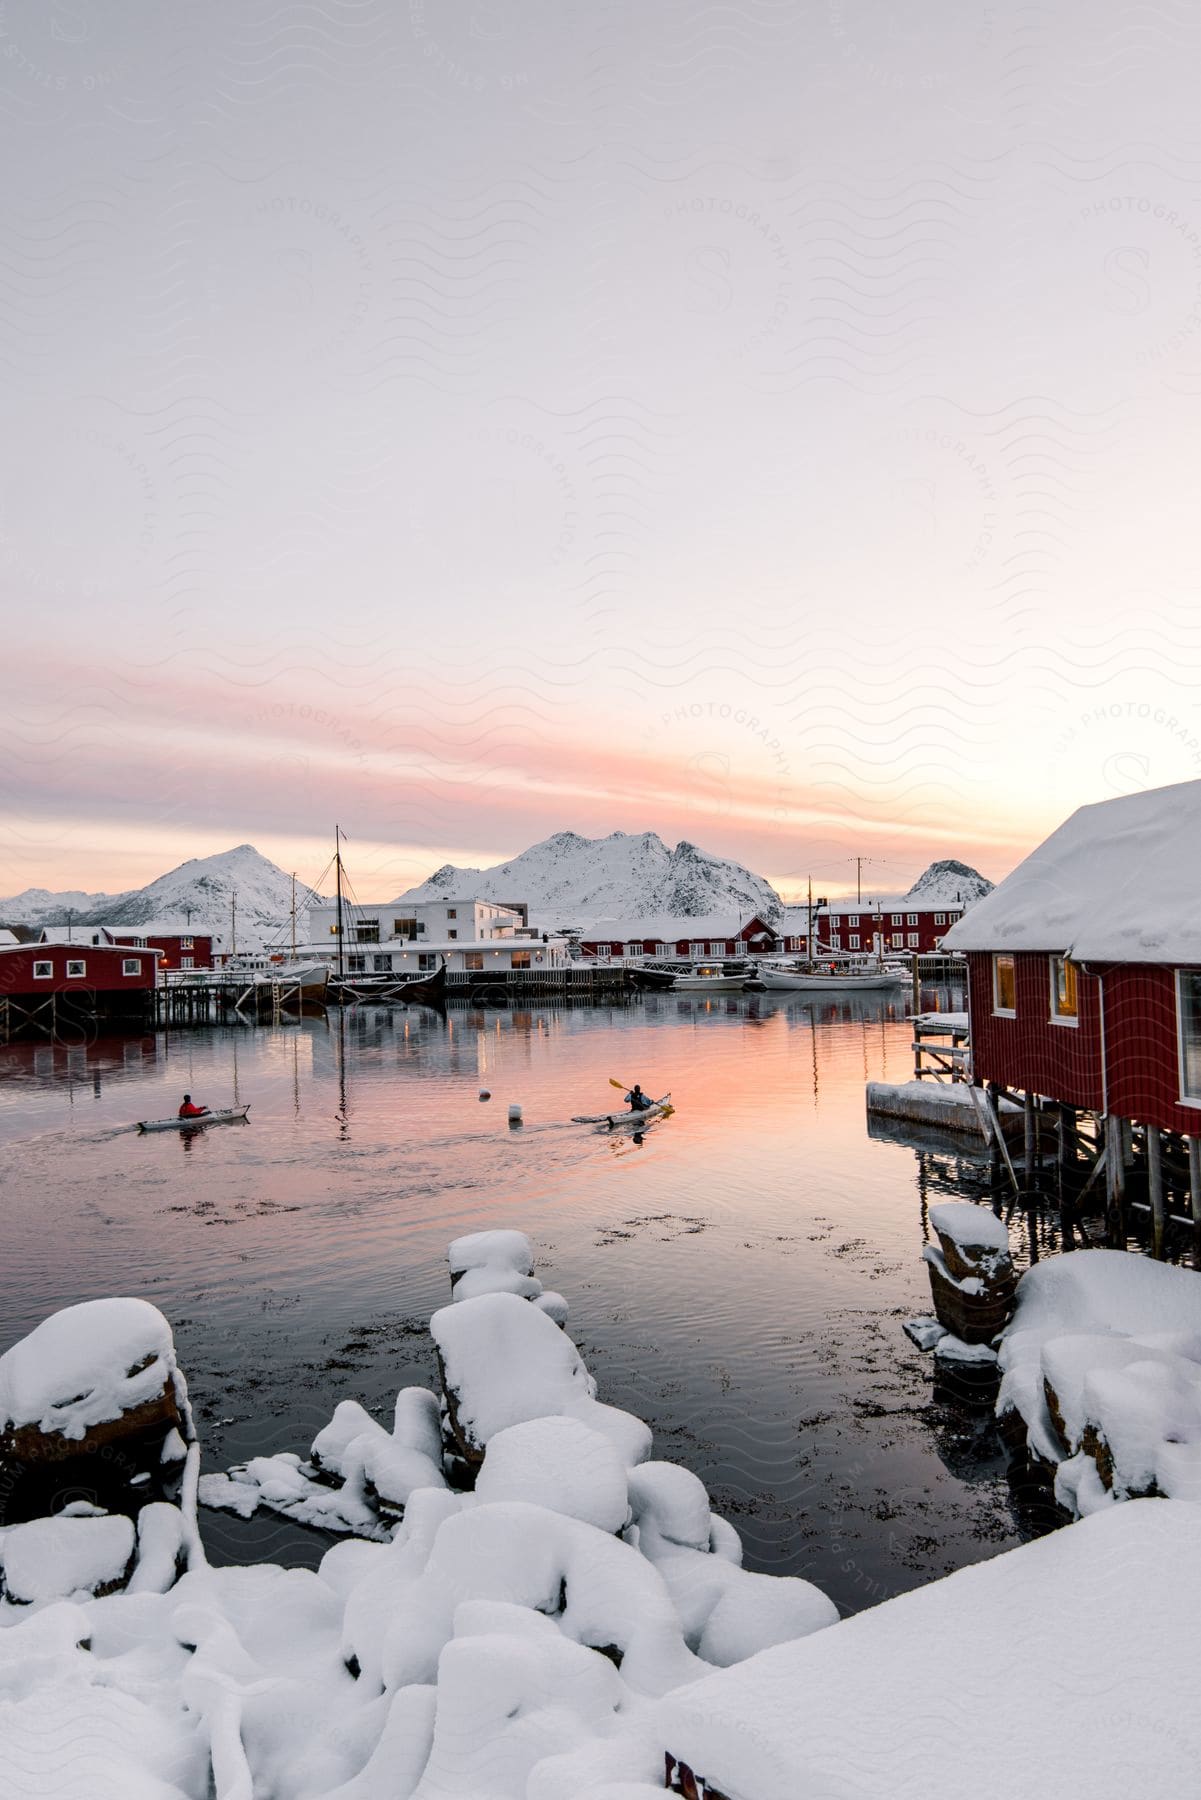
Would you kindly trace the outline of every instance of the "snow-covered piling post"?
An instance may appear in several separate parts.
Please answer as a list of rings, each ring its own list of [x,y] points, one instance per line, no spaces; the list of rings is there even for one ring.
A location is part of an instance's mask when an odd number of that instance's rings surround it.
[[[1194,1228],[1194,1250],[1193,1257],[1195,1269],[1201,1271],[1201,1137],[1193,1135],[1188,1140],[1190,1212]]]
[[[989,1210],[966,1202],[948,1202],[930,1208],[930,1221],[939,1241],[924,1248],[923,1256],[928,1265],[934,1308],[939,1325],[964,1346],[988,1346],[1009,1321],[1017,1283],[1005,1224]]]

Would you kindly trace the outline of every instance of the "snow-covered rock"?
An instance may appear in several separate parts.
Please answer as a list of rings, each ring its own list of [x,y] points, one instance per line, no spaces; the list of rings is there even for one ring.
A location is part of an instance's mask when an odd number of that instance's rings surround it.
[[[491,1230],[466,1235],[453,1241],[448,1252],[452,1297],[461,1301],[489,1292],[510,1292],[526,1299],[535,1299],[542,1294],[542,1283],[533,1273],[533,1253],[528,1237],[513,1230]]]
[[[1118,1251],[1095,1249],[1038,1263],[1019,1281],[1016,1312],[1000,1343],[999,1359],[1003,1375],[996,1406],[1003,1425],[1032,1455],[1055,1470],[1055,1490],[1060,1502],[1082,1512],[1096,1510],[1102,1494],[1120,1500],[1147,1493],[1201,1501],[1201,1282],[1196,1273]]]
[[[177,1366],[171,1329],[163,1314],[143,1299],[113,1297],[84,1302],[54,1313],[0,1357],[0,1442],[6,1452],[21,1457],[30,1430],[74,1443],[87,1439],[95,1427],[128,1418],[131,1429],[162,1425],[164,1434],[187,1416],[186,1384]]]
[[[62,1513],[6,1528],[0,1535],[0,1562],[3,1568],[3,1592],[11,1602],[29,1604],[89,1595],[120,1585],[132,1560],[135,1543],[135,1528],[131,1519],[122,1515],[92,1514],[77,1516]]]
[[[783,902],[768,882],[738,864],[709,854],[684,840],[671,849],[653,832],[633,835],[618,831],[603,839],[586,839],[572,832],[559,832],[508,861],[482,870],[444,865],[423,883],[399,897],[404,900],[479,898],[498,902],[522,900],[529,903],[531,920],[542,925],[583,925],[603,918],[644,919],[662,915],[685,917],[714,914],[757,915],[770,922],[777,917]]]

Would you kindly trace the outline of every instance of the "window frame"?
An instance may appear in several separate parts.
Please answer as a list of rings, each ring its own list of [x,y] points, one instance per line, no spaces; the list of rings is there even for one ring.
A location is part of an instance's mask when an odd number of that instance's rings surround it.
[[[1048,953],[1049,1000],[1049,1023],[1058,1026],[1079,1027],[1079,968],[1069,957]],[[1075,996],[1076,1009],[1074,1013],[1061,1012],[1059,1008],[1059,988],[1057,970],[1061,967],[1065,969],[1070,966],[1073,970],[1072,984]]]
[[[1016,954],[1012,952],[993,952],[991,959],[992,1010],[994,1016],[1016,1018]],[[1002,959],[1008,963],[1011,971],[1013,1006],[1001,1005],[999,975]]]
[[[861,948],[860,935],[858,932],[849,934],[849,947],[853,950],[858,950]]]
[[[1196,1017],[1198,1052],[1198,1085],[1201,1089],[1201,967],[1178,968],[1175,972],[1177,1056],[1178,1062],[1179,1105],[1201,1109],[1201,1091],[1191,1096],[1187,1090],[1184,1024],[1184,1007],[1183,980],[1189,976],[1196,984],[1196,997],[1191,1003],[1196,1009]]]
[[[122,961],[122,977],[139,977],[142,972],[142,961],[140,957],[124,957]],[[191,966],[191,958],[181,962],[181,966]]]
[[[465,971],[482,972],[484,968],[484,957],[482,951],[464,951],[464,967]]]
[[[54,975],[53,959],[35,959],[32,968],[32,978],[36,980],[52,980]]]
[[[509,967],[512,970],[529,970],[532,966],[532,954],[530,950],[515,950],[511,952]]]
[[[68,959],[65,966],[65,978],[70,979],[86,979],[86,959]]]

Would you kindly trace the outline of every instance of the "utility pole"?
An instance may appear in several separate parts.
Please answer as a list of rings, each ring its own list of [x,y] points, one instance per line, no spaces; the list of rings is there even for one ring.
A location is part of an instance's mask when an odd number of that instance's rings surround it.
[[[74,909],[68,907],[67,912],[68,936],[68,943],[73,942],[73,917]]]
[[[236,889],[231,892],[231,954],[236,956],[237,952],[236,923]]]
[[[862,868],[865,863],[875,863],[878,859],[867,857],[859,856],[855,858],[857,871],[857,904],[862,905]]]

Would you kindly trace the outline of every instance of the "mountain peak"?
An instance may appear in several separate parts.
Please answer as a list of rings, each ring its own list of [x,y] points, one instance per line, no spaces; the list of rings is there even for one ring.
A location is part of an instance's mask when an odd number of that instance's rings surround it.
[[[994,884],[970,866],[954,859],[942,859],[931,863],[903,898],[955,901],[971,904],[993,890]]]
[[[449,897],[528,902],[532,918],[544,926],[582,924],[601,916],[628,921],[661,916],[696,917],[721,912],[745,914],[755,912],[769,920],[777,917],[782,902],[767,882],[740,865],[715,857],[684,840],[670,851],[656,832],[633,834],[617,831],[593,840],[565,830],[556,833],[504,863],[482,870],[441,867],[423,883],[399,897],[408,901]]]

